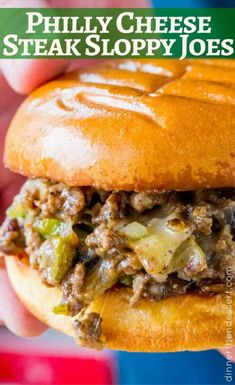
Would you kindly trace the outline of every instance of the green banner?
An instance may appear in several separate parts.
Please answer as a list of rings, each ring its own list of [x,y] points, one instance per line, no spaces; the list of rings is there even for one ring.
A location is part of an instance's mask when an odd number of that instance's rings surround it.
[[[235,14],[235,8],[224,9],[210,8],[189,9],[184,8],[148,9],[109,9],[101,8],[97,9],[81,8],[0,8],[0,58],[46,58],[50,57],[59,58],[190,58],[234,58]]]

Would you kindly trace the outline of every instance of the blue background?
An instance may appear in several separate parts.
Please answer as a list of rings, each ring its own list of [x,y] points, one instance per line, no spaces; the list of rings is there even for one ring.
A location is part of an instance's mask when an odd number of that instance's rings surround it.
[[[224,378],[226,367],[226,362],[219,352],[210,350],[211,351],[195,352],[165,353],[160,354],[134,353],[119,353],[119,383],[124,385],[141,384],[141,385],[148,384],[167,384],[175,385],[192,384],[215,385],[229,384]],[[233,365],[233,375],[235,369],[235,365]]]

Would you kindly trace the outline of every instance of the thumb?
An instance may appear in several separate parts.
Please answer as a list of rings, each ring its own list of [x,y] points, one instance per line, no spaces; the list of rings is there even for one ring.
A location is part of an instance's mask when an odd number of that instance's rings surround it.
[[[63,59],[2,59],[0,62],[0,73],[1,71],[9,84],[15,91],[19,93],[26,94],[30,93],[31,91],[52,78],[58,75],[66,69],[70,61]],[[11,0],[11,8],[18,7],[39,7],[43,8],[48,6],[49,2],[45,0],[35,0],[33,5],[31,0],[26,0],[22,1],[16,0]],[[0,7],[5,7],[10,6],[6,0],[0,0]]]
[[[18,299],[13,289],[10,284],[7,274],[6,270],[0,265],[0,323],[2,320],[4,324],[14,333],[21,336],[25,336],[29,337],[36,336],[44,332],[48,328],[42,323],[33,317],[28,311],[21,303]],[[1,264],[1,258],[0,263]]]
[[[63,59],[2,59],[0,63],[0,67],[4,76],[11,87],[18,93],[27,94],[37,87],[63,72],[67,67],[70,61]]]

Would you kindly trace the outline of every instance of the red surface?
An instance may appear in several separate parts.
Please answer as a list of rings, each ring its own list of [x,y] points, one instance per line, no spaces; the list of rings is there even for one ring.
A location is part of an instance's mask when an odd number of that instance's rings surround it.
[[[95,384],[109,385],[113,384],[113,364],[112,359],[82,356],[78,357],[54,356],[36,354],[18,353],[7,353],[3,351],[0,351],[0,384],[9,384],[13,383],[18,385],[60,385],[71,384],[76,385],[97,385]]]

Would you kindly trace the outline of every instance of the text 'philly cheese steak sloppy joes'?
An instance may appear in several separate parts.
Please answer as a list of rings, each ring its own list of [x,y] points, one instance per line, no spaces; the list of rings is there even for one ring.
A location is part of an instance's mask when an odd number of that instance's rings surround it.
[[[75,336],[81,344],[99,349],[103,347],[133,351],[169,351],[205,349],[224,346],[226,342],[226,328],[227,296],[232,297],[232,281],[235,275],[235,60],[202,60],[188,61],[166,60],[119,60],[68,74],[39,88],[22,104],[12,122],[7,135],[5,150],[5,163],[8,168],[29,178],[7,211],[6,219],[1,227],[0,244],[1,255],[5,255],[10,278],[18,295],[33,314],[56,329]]]

